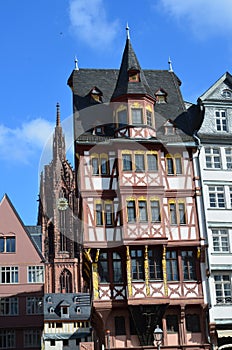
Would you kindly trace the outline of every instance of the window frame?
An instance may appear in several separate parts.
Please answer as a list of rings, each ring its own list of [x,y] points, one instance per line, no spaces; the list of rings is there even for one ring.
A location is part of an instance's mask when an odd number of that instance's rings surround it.
[[[231,274],[226,272],[221,272],[223,273],[217,274],[215,273],[213,277],[214,277],[215,295],[215,299],[216,305],[227,304],[232,304],[232,291]],[[231,293],[228,295],[225,293],[229,291]],[[228,281],[227,279],[224,279],[224,277],[228,277]],[[217,295],[217,293],[218,292],[222,295]],[[229,285],[229,288],[224,286]],[[217,279],[216,281],[216,277],[220,277]],[[217,288],[217,286],[219,287],[221,288]],[[226,300],[228,297],[228,301]],[[220,298],[220,302],[219,300]]]
[[[191,250],[181,250],[181,256],[182,268],[182,272],[183,280],[186,281],[195,281],[197,280],[196,267],[196,257],[193,251]]]
[[[41,330],[39,329],[28,329],[24,330],[24,344],[25,348],[34,348],[38,347],[38,349],[41,345]]]
[[[183,157],[182,155],[178,153],[174,154],[169,153],[165,155],[166,169],[167,175],[176,175],[174,176],[182,175],[183,173]]]
[[[141,152],[142,153],[136,152],[134,155],[135,172],[145,172],[145,154]]]
[[[144,222],[142,223],[148,222],[148,215],[147,204],[147,200],[142,198],[138,198],[138,218],[139,222]]]
[[[180,281],[179,271],[178,256],[178,251],[174,250],[167,250],[166,253],[166,263],[167,277],[167,281],[170,282],[175,281],[173,282]]]
[[[15,284],[19,283],[19,270],[18,266],[0,266],[0,284]],[[4,279],[4,283],[3,281]],[[7,279],[7,283],[6,281]]]
[[[220,209],[221,208],[226,208],[225,193],[225,187],[222,185],[216,186],[218,185],[210,185],[208,186],[209,202],[209,207],[212,208]],[[220,187],[220,191],[219,189]],[[213,205],[214,204],[216,205]]]
[[[209,169],[219,169],[219,171],[222,167],[221,159],[221,155],[220,148],[216,147],[206,147],[205,150],[205,160],[206,168]],[[217,152],[219,153],[214,153]]]
[[[114,202],[111,200],[101,200],[103,201],[96,200],[94,204],[94,209],[95,223],[97,227],[113,227],[114,225]],[[109,210],[108,211],[108,206],[111,209]]]
[[[5,344],[5,347],[4,345],[0,348],[3,349],[11,349],[16,347],[16,334],[15,330],[11,328],[12,329],[0,329],[0,342],[3,344]]]
[[[126,108],[122,109],[117,111],[117,121],[118,127],[119,127],[123,125],[127,125],[128,123],[128,112]],[[122,117],[123,121],[122,123],[122,121],[121,119],[120,121],[121,115],[123,118]]]
[[[220,109],[222,110],[216,110],[215,113],[215,127],[217,132],[221,132],[225,133],[228,132],[227,114],[225,109]]]
[[[144,118],[143,111],[143,107],[137,106],[139,107],[132,106],[131,109],[131,117],[132,125],[140,125],[144,124]]]
[[[19,301],[17,297],[1,297],[0,300],[0,316],[17,316],[19,313]]]
[[[230,253],[230,248],[229,233],[228,229],[224,228],[214,228],[210,231],[212,231],[213,252],[216,253],[224,254],[225,253]],[[225,248],[226,246],[226,249],[223,249],[223,247]]]
[[[104,252],[100,252],[98,260],[98,267],[99,283],[110,283],[109,265],[109,253],[105,251]]]
[[[12,253],[16,253],[16,239],[15,235],[2,236],[1,234],[0,239],[0,253],[7,254]],[[8,244],[8,243],[10,242],[10,248]],[[13,244],[12,246],[12,242],[14,242]]]
[[[149,203],[150,201],[150,208],[151,222],[154,223],[160,223],[161,221],[161,215],[160,204],[160,200],[156,198],[150,198]],[[155,205],[151,203],[156,203],[156,205]]]
[[[109,176],[110,171],[109,166],[109,158],[108,154],[104,153],[94,154],[96,153],[90,155],[91,160],[90,163],[92,171],[91,169],[92,176],[98,176],[105,177]],[[104,172],[103,170],[104,168]]]
[[[32,265],[27,267],[27,283],[33,284],[34,283],[39,284],[44,283],[44,266],[40,265]]]
[[[131,277],[133,281],[143,281],[145,280],[144,261],[144,254],[143,249],[139,248],[137,249],[132,249],[130,250],[131,264]]]
[[[231,147],[227,147],[226,149],[225,147],[225,154],[226,162],[226,166],[227,170],[232,170],[232,149]]]
[[[132,198],[130,199],[126,199],[126,207],[127,219],[127,223],[136,223],[137,219],[136,208],[136,200]],[[133,206],[132,204],[133,202]]]
[[[148,250],[148,254],[149,272],[149,280],[163,280],[162,267],[162,253],[161,248],[159,249],[156,247],[149,247]]]
[[[26,314],[29,315],[42,315],[43,313],[43,297],[27,297],[26,300]]]

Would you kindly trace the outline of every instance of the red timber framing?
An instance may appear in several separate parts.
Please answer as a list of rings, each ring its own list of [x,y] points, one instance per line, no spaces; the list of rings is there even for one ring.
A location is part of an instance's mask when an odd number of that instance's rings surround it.
[[[120,70],[116,72],[112,70],[74,70],[68,82],[73,91],[75,142],[75,164],[77,184],[79,231],[82,235],[82,274],[84,287],[92,293],[92,317],[93,337],[96,350],[100,350],[104,346],[108,348],[119,348],[149,349],[154,348],[153,335],[156,324],[160,326],[164,333],[162,349],[209,349],[205,328],[207,311],[202,290],[201,265],[204,261],[204,246],[200,238],[196,211],[195,188],[192,157],[196,150],[193,138],[176,129],[175,124],[168,119],[186,116],[186,112],[179,88],[180,82],[173,72],[161,72],[159,83],[167,80],[166,86],[161,87],[156,85],[159,71],[143,73],[129,40],[127,39]],[[110,106],[102,104],[102,114],[99,101],[94,114],[93,102],[88,93],[96,83],[94,79],[100,76],[98,89],[102,92],[102,100],[109,102]],[[161,89],[166,92],[165,99],[157,102],[154,94]],[[105,113],[110,120],[104,121]],[[131,78],[136,71],[136,80]],[[78,130],[85,130],[81,135]]]

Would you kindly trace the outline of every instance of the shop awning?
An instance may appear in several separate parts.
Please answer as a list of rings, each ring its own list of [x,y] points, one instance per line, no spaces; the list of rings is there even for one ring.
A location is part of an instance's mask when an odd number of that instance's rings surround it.
[[[218,336],[219,338],[226,337],[232,337],[232,330],[217,330]]]

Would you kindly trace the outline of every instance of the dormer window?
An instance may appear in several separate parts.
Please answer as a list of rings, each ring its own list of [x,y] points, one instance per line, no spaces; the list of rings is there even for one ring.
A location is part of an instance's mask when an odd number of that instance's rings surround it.
[[[81,308],[79,307],[76,308],[76,313],[79,314],[81,314]]]
[[[49,309],[49,313],[52,314],[56,313],[55,312],[55,311],[53,307],[50,307]]]
[[[138,82],[140,81],[140,77],[139,70],[131,68],[128,72],[129,83],[130,82]]]
[[[161,88],[160,89],[156,91],[155,96],[157,104],[158,103],[166,103],[167,101],[167,94],[165,90]]]
[[[79,303],[80,301],[79,297],[75,296],[77,297],[74,297],[74,303]]]
[[[172,135],[176,134],[175,129],[171,120],[167,120],[167,121],[164,125],[164,134],[167,135]]]
[[[95,88],[92,88],[89,94],[91,98],[91,102],[94,103],[102,103],[102,98],[103,94],[97,87],[93,87]]]
[[[222,95],[224,98],[229,99],[232,97],[232,93],[231,90],[227,89],[224,89],[221,94],[222,94]]]
[[[48,296],[47,299],[47,303],[52,303],[52,299],[51,296]]]
[[[102,126],[96,126],[93,130],[93,134],[96,135],[102,135],[104,132],[104,127]]]
[[[66,318],[70,317],[69,316],[69,304],[68,306],[65,302],[66,305],[62,305],[60,306],[61,312],[61,317]]]

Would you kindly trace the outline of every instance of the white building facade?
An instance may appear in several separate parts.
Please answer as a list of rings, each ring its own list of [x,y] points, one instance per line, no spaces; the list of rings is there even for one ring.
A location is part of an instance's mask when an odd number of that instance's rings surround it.
[[[208,268],[206,271],[206,287],[209,292],[205,294],[209,307],[209,331],[210,341],[214,347],[232,349],[232,76],[227,72],[199,98],[199,103],[205,110],[205,116],[197,135],[199,143],[199,179],[203,201],[202,206],[198,205],[199,219],[201,232],[201,236],[206,238],[206,245],[208,242]]]

